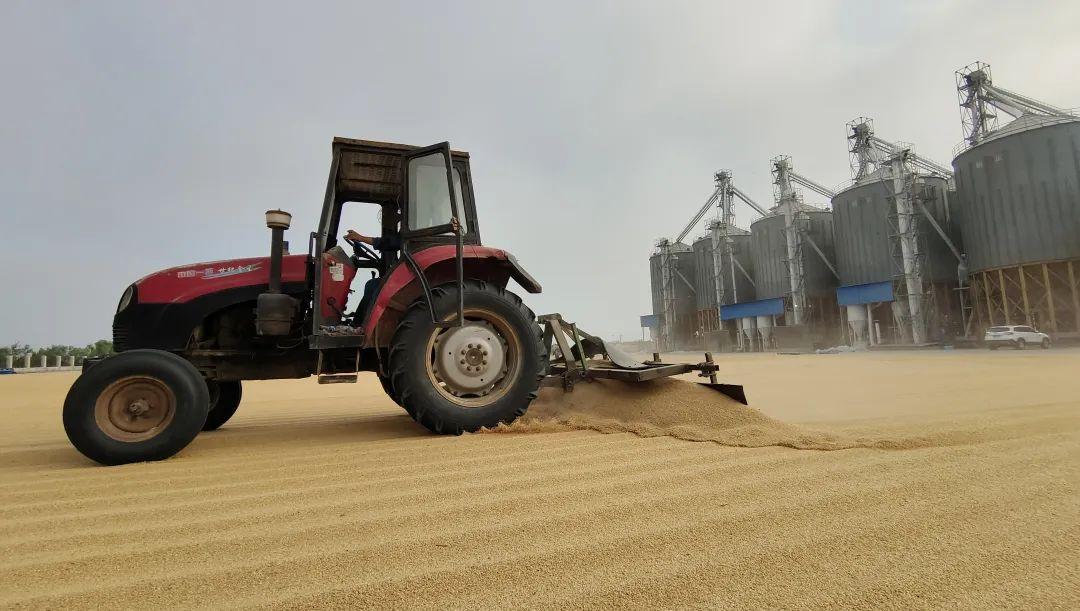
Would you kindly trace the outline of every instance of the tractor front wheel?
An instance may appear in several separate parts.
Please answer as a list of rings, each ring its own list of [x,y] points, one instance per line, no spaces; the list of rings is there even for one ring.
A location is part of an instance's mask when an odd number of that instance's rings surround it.
[[[85,371],[75,382],[69,391],[63,408],[63,424],[69,439],[78,450],[93,461],[108,465],[165,459],[179,452],[196,437],[206,420],[209,401],[207,385],[193,365],[175,354],[156,350],[131,350],[106,359]]]
[[[390,376],[379,373],[378,378],[384,391],[391,400],[397,405],[401,406],[401,402],[397,394],[394,390]]]
[[[464,285],[464,325],[441,328],[432,322],[427,303],[423,298],[413,303],[404,316],[393,337],[390,354],[391,385],[400,403],[416,421],[436,433],[458,434],[512,421],[524,413],[535,396],[546,366],[541,332],[534,315],[515,294],[490,283],[471,280]],[[447,322],[457,316],[457,286],[451,283],[431,290],[434,308]]]

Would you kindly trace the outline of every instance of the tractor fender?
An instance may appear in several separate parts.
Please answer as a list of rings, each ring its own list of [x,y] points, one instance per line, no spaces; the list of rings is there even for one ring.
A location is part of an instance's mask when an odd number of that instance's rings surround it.
[[[542,292],[542,286],[532,275],[527,272],[514,255],[509,253],[505,253],[507,260],[511,267],[510,272],[512,278],[529,293],[534,294],[538,294]]]
[[[384,334],[394,328],[386,322],[396,323],[405,307],[423,292],[418,279],[410,266],[403,260],[397,263],[381,286],[364,326],[369,346],[377,345],[376,329]],[[466,277],[491,282],[504,288],[511,277],[530,293],[539,293],[542,289],[540,283],[526,271],[512,254],[500,249],[482,246],[466,245],[463,249],[463,265]],[[418,267],[425,272],[430,287],[457,279],[453,264],[456,256],[456,245],[440,245],[427,248],[411,255]],[[392,321],[384,320],[393,317]]]

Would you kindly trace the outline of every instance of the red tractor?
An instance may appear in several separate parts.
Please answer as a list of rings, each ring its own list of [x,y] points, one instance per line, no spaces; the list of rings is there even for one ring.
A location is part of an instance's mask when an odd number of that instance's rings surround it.
[[[716,381],[713,361],[692,365],[637,362],[554,315],[543,317],[544,329],[518,296],[506,288],[511,277],[528,293],[540,293],[541,285],[506,251],[481,245],[468,153],[451,150],[447,142],[425,148],[336,137],[321,218],[304,254],[287,254],[283,235],[292,218],[286,211],[267,211],[265,220],[272,233],[270,256],[178,266],[146,276],[124,290],[113,321],[115,356],[88,362],[66,397],[62,418],[70,441],[87,457],[108,465],[168,458],[184,448],[201,431],[218,429],[234,414],[241,400],[241,380],[318,377],[320,383],[355,382],[359,371],[375,371],[388,395],[417,421],[434,432],[456,434],[511,421],[524,413],[546,377],[570,390],[575,380],[596,377],[642,380],[696,370]],[[397,246],[377,251],[360,241],[337,243],[342,206],[358,204],[381,206],[381,239]],[[350,285],[360,268],[374,272],[357,307],[347,313]],[[744,402],[740,386],[712,385]],[[589,359],[602,354],[608,362]]]

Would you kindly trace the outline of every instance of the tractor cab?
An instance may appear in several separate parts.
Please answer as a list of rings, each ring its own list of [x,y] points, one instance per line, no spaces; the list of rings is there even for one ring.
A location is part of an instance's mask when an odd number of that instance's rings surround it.
[[[266,289],[258,294],[250,346],[265,356],[267,347],[306,345],[315,361],[310,367],[294,369],[296,376],[310,370],[325,381],[338,374],[345,381],[354,381],[358,370],[376,369],[408,308],[422,303],[432,324],[441,329],[465,326],[464,304],[467,278],[505,288],[512,277],[529,293],[540,293],[541,287],[507,251],[481,246],[467,152],[452,150],[447,142],[426,147],[341,138],[333,139],[330,170],[318,226],[309,236],[307,257],[283,256],[284,233],[289,227],[292,215],[280,210],[267,211],[266,220],[272,234]],[[346,211],[365,208],[378,211],[378,233],[374,235],[349,234]],[[305,290],[297,292],[295,278],[296,258],[306,260]],[[201,333],[201,348],[219,348],[212,329]],[[434,293],[454,291],[456,307],[448,307]],[[250,359],[245,372],[224,375],[254,376]]]
[[[480,245],[468,153],[450,150],[448,142],[424,147],[342,138],[333,139],[331,166],[319,226],[309,239],[313,304],[308,335],[311,348],[372,347],[377,337],[377,317],[404,304],[392,302],[395,293],[405,289],[398,301],[415,299],[420,293],[430,298],[430,287],[447,280],[447,271],[463,272],[464,248]],[[345,209],[375,205],[379,208],[380,230],[372,245],[346,239],[342,220]],[[418,255],[434,248],[439,256],[424,255],[425,265],[417,262]],[[398,284],[388,284],[398,268]],[[462,273],[455,273],[453,280],[463,281]],[[358,297],[350,304],[350,292]]]
[[[321,307],[314,309],[311,342],[313,347],[365,345],[365,322],[371,317],[376,302],[394,268],[400,265],[409,266],[413,274],[426,282],[425,271],[416,266],[414,256],[425,249],[441,245],[454,246],[456,259],[459,244],[479,245],[480,241],[476,221],[468,153],[451,150],[448,143],[422,147],[335,137],[332,146],[331,168],[319,228],[312,236],[313,250],[325,256],[314,256],[315,273],[314,298]],[[347,228],[340,226],[344,206],[378,205],[381,209],[381,234],[374,245],[348,241],[341,237]],[[355,271],[367,269],[375,271],[377,276],[364,282],[361,299],[347,325],[340,324]]]

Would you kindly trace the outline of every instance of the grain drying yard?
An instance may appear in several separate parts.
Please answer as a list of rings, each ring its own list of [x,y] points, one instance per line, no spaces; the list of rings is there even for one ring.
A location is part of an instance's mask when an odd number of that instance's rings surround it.
[[[94,465],[70,446],[60,425],[60,405],[76,373],[30,374],[0,377],[0,606],[34,608],[333,606],[409,607],[813,606],[909,608],[923,606],[1075,608],[1080,604],[1080,349],[1043,351],[928,351],[796,356],[749,354],[719,357],[724,372],[746,384],[754,410],[676,380],[654,385],[581,384],[571,396],[545,389],[526,417],[505,431],[451,437],[430,435],[387,398],[372,375],[355,385],[319,386],[310,380],[249,383],[238,415],[219,431],[204,433],[172,460],[107,468]]]

